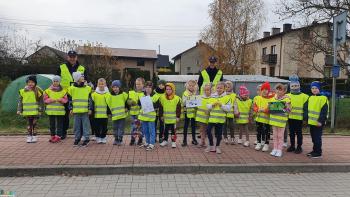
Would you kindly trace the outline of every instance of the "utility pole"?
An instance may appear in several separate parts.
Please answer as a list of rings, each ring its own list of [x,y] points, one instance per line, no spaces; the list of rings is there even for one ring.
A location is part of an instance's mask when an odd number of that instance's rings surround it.
[[[336,78],[339,77],[340,67],[337,60],[337,50],[340,44],[342,44],[346,42],[346,35],[347,15],[347,11],[346,11],[334,17],[333,18],[333,57],[332,78],[332,90],[331,111],[331,132],[334,133],[335,131],[335,110],[336,90]]]

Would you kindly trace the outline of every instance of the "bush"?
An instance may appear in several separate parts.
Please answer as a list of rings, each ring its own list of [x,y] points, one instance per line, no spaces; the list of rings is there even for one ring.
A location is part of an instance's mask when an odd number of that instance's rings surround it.
[[[11,83],[11,79],[10,78],[5,76],[3,77],[0,76],[0,102],[3,94],[3,93],[8,85],[9,84]]]

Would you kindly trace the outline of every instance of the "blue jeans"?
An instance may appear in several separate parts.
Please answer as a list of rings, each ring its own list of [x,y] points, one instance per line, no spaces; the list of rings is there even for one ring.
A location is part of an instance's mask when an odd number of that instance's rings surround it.
[[[153,144],[154,146],[155,142],[155,131],[154,133],[155,129],[155,122],[151,121],[150,122],[146,121],[142,121],[142,132],[145,137],[147,145],[148,144]]]
[[[85,138],[85,140],[89,140],[89,135],[91,128],[88,113],[74,113],[74,130],[75,140],[80,140],[82,136],[81,136],[82,134]],[[82,129],[82,133],[81,131]]]
[[[124,133],[124,127],[125,119],[123,118],[124,119],[114,120],[113,121],[113,128],[114,136],[116,141],[122,141],[122,140]]]

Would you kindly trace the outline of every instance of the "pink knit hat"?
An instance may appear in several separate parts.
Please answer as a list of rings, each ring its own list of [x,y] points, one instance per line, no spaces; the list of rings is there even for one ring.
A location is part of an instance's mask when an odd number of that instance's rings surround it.
[[[239,94],[241,96],[249,96],[250,92],[249,91],[246,87],[247,86],[242,85],[241,87],[240,85]]]

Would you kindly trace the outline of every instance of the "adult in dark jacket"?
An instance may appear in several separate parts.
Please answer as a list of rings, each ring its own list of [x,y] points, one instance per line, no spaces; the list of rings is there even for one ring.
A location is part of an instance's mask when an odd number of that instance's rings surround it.
[[[223,81],[223,74],[221,70],[217,68],[216,64],[217,60],[214,56],[211,56],[209,59],[209,66],[204,70],[202,70],[199,76],[198,83],[198,87],[200,87],[200,94],[203,94],[203,88],[205,84],[210,82],[212,83],[214,88],[216,87],[216,85],[219,81]]]

